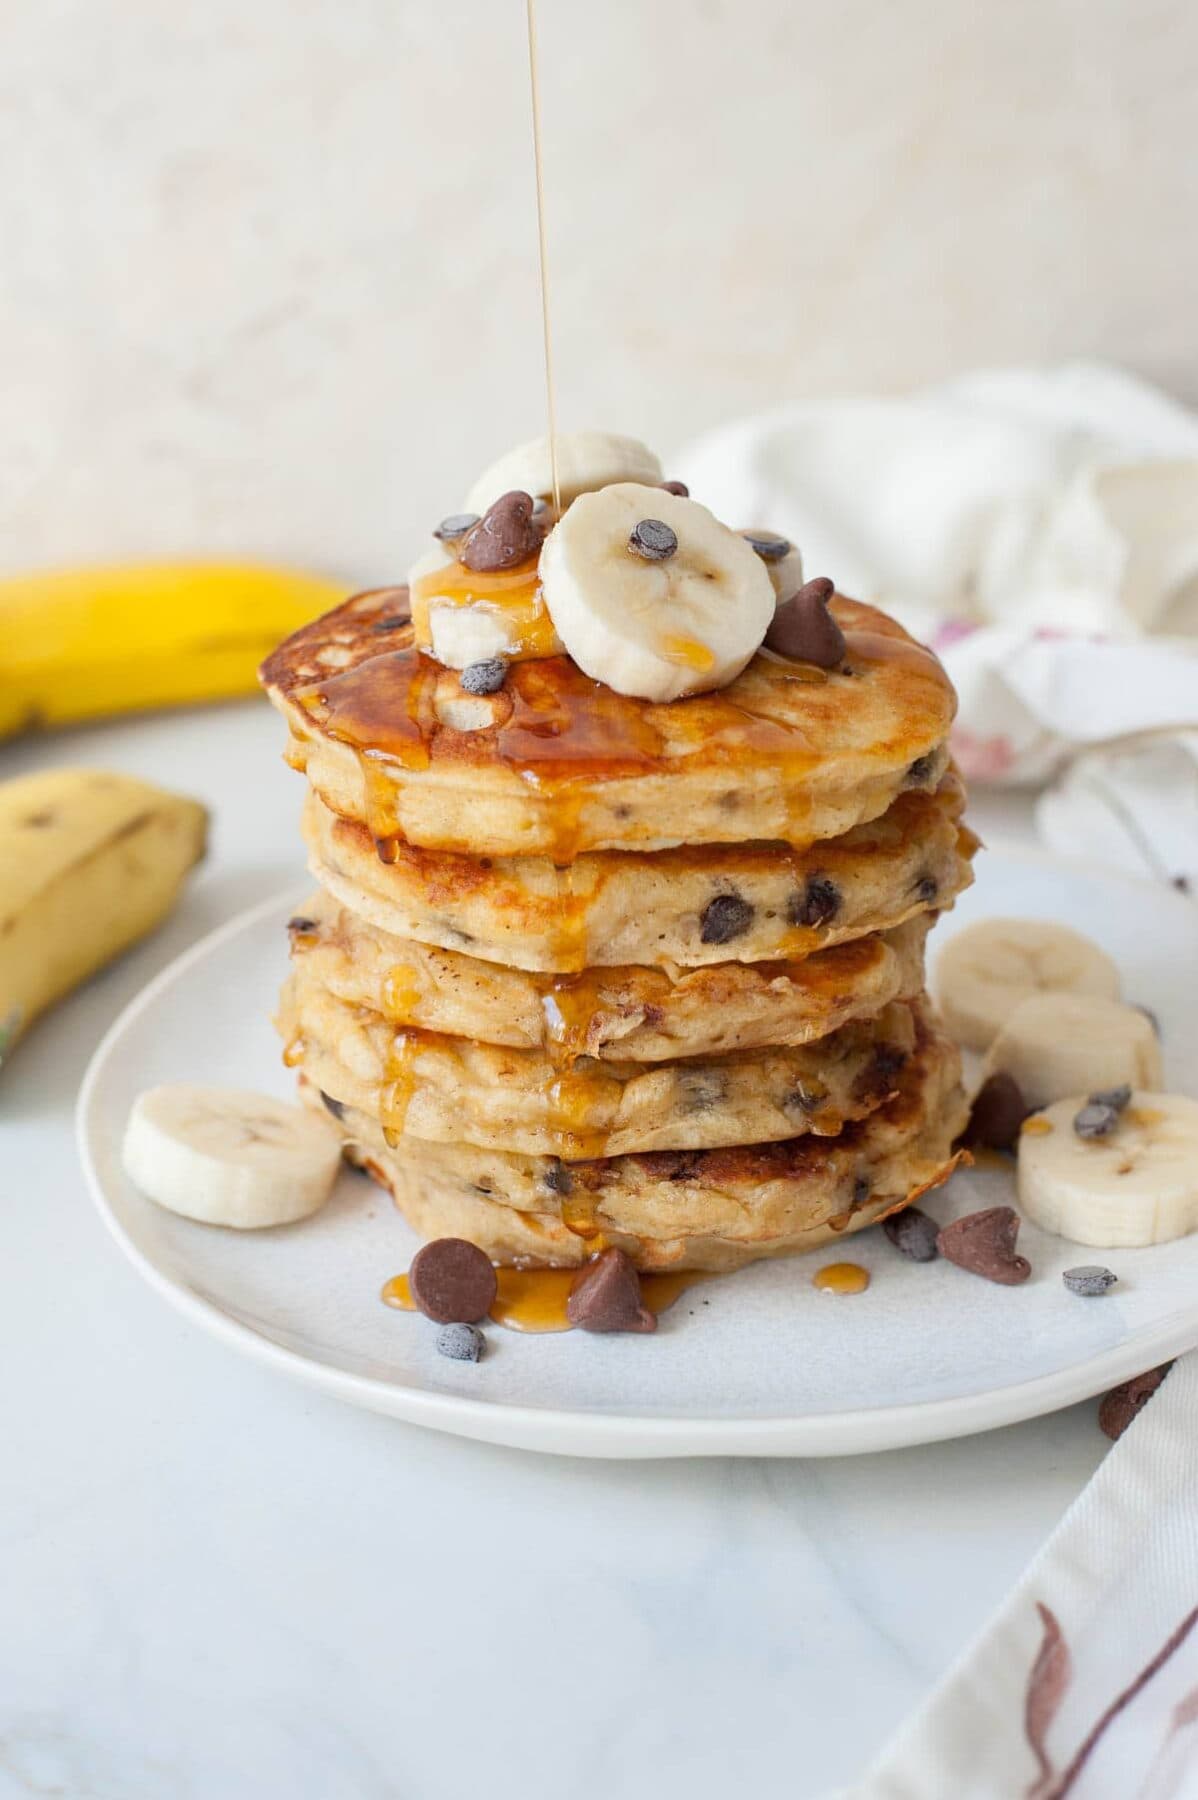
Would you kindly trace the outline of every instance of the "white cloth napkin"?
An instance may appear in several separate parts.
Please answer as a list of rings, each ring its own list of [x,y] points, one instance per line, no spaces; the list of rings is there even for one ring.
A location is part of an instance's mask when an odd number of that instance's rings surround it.
[[[1122,1437],[1001,1609],[923,1707],[898,1734],[859,1784],[838,1800],[1116,1800],[1192,1800],[1198,1790],[1198,1352],[1181,1359]]]
[[[1198,752],[1183,733],[1198,730],[1198,417],[1118,370],[1080,363],[1051,371],[1013,370],[982,373],[905,398],[831,401],[797,406],[717,431],[675,462],[694,494],[728,520],[784,531],[801,546],[807,576],[830,574],[843,591],[879,602],[938,650],[958,690],[962,704],[953,746],[964,773],[975,782],[1042,784],[1084,758],[1091,831],[1095,786],[1103,787],[1106,756],[1117,745],[1122,804],[1133,813],[1146,796],[1174,795],[1191,818]],[[1043,828],[1062,847],[1082,834],[1065,788],[1063,805],[1042,811]],[[1198,831],[1184,835],[1173,873],[1198,876]]]

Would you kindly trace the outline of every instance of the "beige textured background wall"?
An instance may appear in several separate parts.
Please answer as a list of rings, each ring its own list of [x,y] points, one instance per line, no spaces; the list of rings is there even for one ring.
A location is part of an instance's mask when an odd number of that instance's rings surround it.
[[[7,568],[102,555],[231,549],[296,558],[369,580],[401,571],[425,522],[451,507],[485,459],[543,424],[522,0],[42,0],[4,7],[0,46],[1,559]],[[811,392],[899,388],[979,362],[1105,354],[1198,399],[1198,163],[1192,146],[1198,89],[1198,8],[1185,0],[579,0],[540,0],[554,305],[562,421],[637,431],[666,451],[710,423]]]

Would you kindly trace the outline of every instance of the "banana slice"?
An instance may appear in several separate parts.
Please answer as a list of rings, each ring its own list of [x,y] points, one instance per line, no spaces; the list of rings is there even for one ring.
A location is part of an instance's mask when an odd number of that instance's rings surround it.
[[[546,538],[540,560],[543,593],[553,623],[570,656],[588,675],[625,694],[660,702],[726,685],[744,668],[761,643],[775,611],[775,593],[764,563],[744,538],[723,525],[701,504],[656,488],[620,482],[579,498]]]
[[[619,482],[660,483],[663,472],[659,460],[645,445],[630,437],[589,431],[558,435],[556,439],[557,474],[563,510],[579,495]],[[472,486],[463,510],[483,514],[497,497],[514,489],[529,493],[536,499],[552,499],[553,477],[549,438],[543,437],[515,448],[492,464]]]
[[[508,660],[561,655],[564,649],[546,609],[538,573],[521,570],[491,574],[470,571],[438,545],[419,558],[408,573],[414,641],[418,647],[448,668],[459,670],[497,658]]]
[[[1115,1000],[1121,992],[1117,967],[1097,945],[1066,926],[1046,921],[1011,918],[981,920],[954,935],[939,955],[935,974],[939,1005],[950,1034],[969,1049],[985,1051],[1019,1002],[1039,992],[1084,994]]]
[[[1084,1094],[1060,1100],[1037,1117],[1036,1133],[1025,1132],[1019,1141],[1017,1179],[1019,1204],[1027,1217],[1046,1230],[1093,1247],[1132,1247],[1168,1242],[1198,1229],[1198,1101],[1185,1096],[1137,1090],[1107,1136],[1082,1139],[1073,1128],[1073,1121],[1085,1101]]]
[[[1021,1001],[989,1048],[984,1070],[985,1077],[1001,1071],[1014,1078],[1028,1107],[1038,1108],[1077,1093],[1111,1089],[1126,1083],[1134,1087],[1158,1087],[1163,1079],[1160,1044],[1145,1013],[1115,1001],[1084,994],[1042,993]]]
[[[160,1086],[142,1093],[131,1110],[121,1156],[127,1175],[144,1194],[168,1210],[197,1221],[241,1229],[256,1229],[294,1222],[315,1213],[328,1198],[339,1170],[341,1139],[330,1120],[272,1098],[238,1090],[181,1084]]]

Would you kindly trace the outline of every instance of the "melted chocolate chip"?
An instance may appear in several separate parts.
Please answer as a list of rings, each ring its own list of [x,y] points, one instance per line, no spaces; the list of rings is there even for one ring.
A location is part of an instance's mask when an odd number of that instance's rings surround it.
[[[517,489],[498,497],[466,536],[459,552],[461,562],[475,572],[496,572],[516,567],[538,553],[542,540],[541,526],[533,519],[534,503],[530,495]]]
[[[689,497],[689,488],[685,483],[675,480],[670,480],[660,484],[662,490],[680,497]]]
[[[573,1187],[573,1180],[568,1166],[559,1160],[555,1160],[546,1170],[543,1178],[545,1187],[552,1193],[569,1196]]]
[[[1011,1206],[998,1206],[967,1215],[942,1229],[938,1234],[937,1243],[940,1253],[948,1260],[965,1270],[1002,1285],[1016,1285],[1028,1279],[1031,1272],[1030,1262],[1014,1250],[1020,1223],[1019,1216]]]
[[[813,928],[826,924],[837,914],[841,905],[841,895],[835,884],[827,876],[813,875],[808,879],[804,892],[793,897],[788,908],[788,920],[792,925]]]
[[[939,1253],[937,1242],[939,1228],[932,1218],[915,1206],[908,1206],[898,1213],[890,1216],[882,1221],[882,1228],[887,1238],[904,1256],[919,1263],[926,1263],[936,1259]]]
[[[720,894],[709,902],[701,916],[701,941],[706,944],[725,944],[743,935],[750,927],[754,918],[754,907],[738,894]]]
[[[643,1305],[638,1272],[624,1251],[612,1245],[585,1265],[573,1282],[567,1300],[567,1316],[571,1324],[593,1332],[627,1332],[646,1333],[656,1330],[657,1317]]]
[[[1098,1422],[1101,1430],[1113,1441],[1119,1438],[1157,1390],[1173,1365],[1169,1362],[1138,1375],[1110,1390],[1099,1403]]]
[[[895,1078],[905,1065],[907,1058],[906,1052],[894,1046],[878,1045],[868,1063],[853,1083],[854,1098],[863,1099],[885,1096],[893,1090]]]
[[[628,544],[629,550],[649,561],[664,561],[673,556],[678,548],[678,537],[669,525],[657,519],[645,518],[636,523],[629,537]]]
[[[780,655],[793,660],[805,661],[826,669],[834,668],[843,661],[846,648],[844,634],[827,607],[834,591],[833,583],[825,578],[819,578],[808,582],[777,608],[765,638],[765,645]]]
[[[464,692],[477,696],[487,696],[499,691],[503,687],[507,672],[507,664],[502,658],[489,658],[470,665],[459,673],[459,683]]]
[[[680,1077],[679,1092],[683,1112],[687,1114],[700,1114],[713,1110],[724,1097],[726,1090],[725,1082],[718,1073],[708,1070],[700,1070]]]
[[[767,532],[743,531],[741,535],[762,559],[767,562],[780,561],[789,554],[793,547],[790,541],[781,535]],[[832,590],[832,584],[828,582],[829,596]]]
[[[926,784],[931,777],[936,766],[937,757],[935,752],[931,752],[914,760],[909,767],[907,773],[907,780],[909,784],[916,786]]]
[[[331,1115],[338,1120],[343,1119],[347,1106],[323,1090],[319,1090],[322,1103]]]
[[[872,1191],[871,1185],[867,1177],[861,1176],[855,1177],[852,1204],[854,1208],[858,1208],[868,1200]]]
[[[922,903],[929,904],[936,899],[938,891],[938,883],[935,877],[925,873],[917,879],[914,889],[916,896]]]
[[[964,1140],[966,1144],[1008,1151],[1014,1148],[1023,1122],[1030,1110],[1017,1083],[1009,1073],[999,1071],[986,1078],[974,1098]]]
[[[444,542],[451,542],[462,537],[475,526],[480,523],[480,515],[473,513],[461,513],[448,516],[440,521],[433,534],[438,539]]]
[[[470,1323],[486,1316],[498,1291],[495,1270],[483,1251],[471,1242],[458,1238],[441,1238],[424,1245],[414,1258],[409,1270],[409,1287],[417,1308],[428,1317],[441,1324]]]

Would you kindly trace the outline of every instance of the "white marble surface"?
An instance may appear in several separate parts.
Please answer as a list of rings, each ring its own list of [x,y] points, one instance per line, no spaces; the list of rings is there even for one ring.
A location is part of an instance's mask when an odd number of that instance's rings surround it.
[[[203,930],[297,876],[299,783],[279,762],[280,729],[264,704],[123,724],[0,749],[0,779],[44,762],[90,761],[140,771],[203,795],[215,809],[214,853],[169,927],[41,1024],[0,1080],[0,1446],[0,1800],[55,1794],[63,1800],[452,1800],[484,1785],[503,1800],[712,1798],[736,1789],[803,1800],[852,1777],[984,1621],[1105,1452],[1090,1406],[996,1434],[921,1450],[818,1464],[719,1461],[625,1465],[541,1459],[438,1437],[325,1402],[241,1360],[189,1327],[137,1281],[93,1218],[76,1165],[69,1118],[76,1084],[100,1031],[152,972]],[[1020,801],[974,809],[991,836],[1027,833]]]

